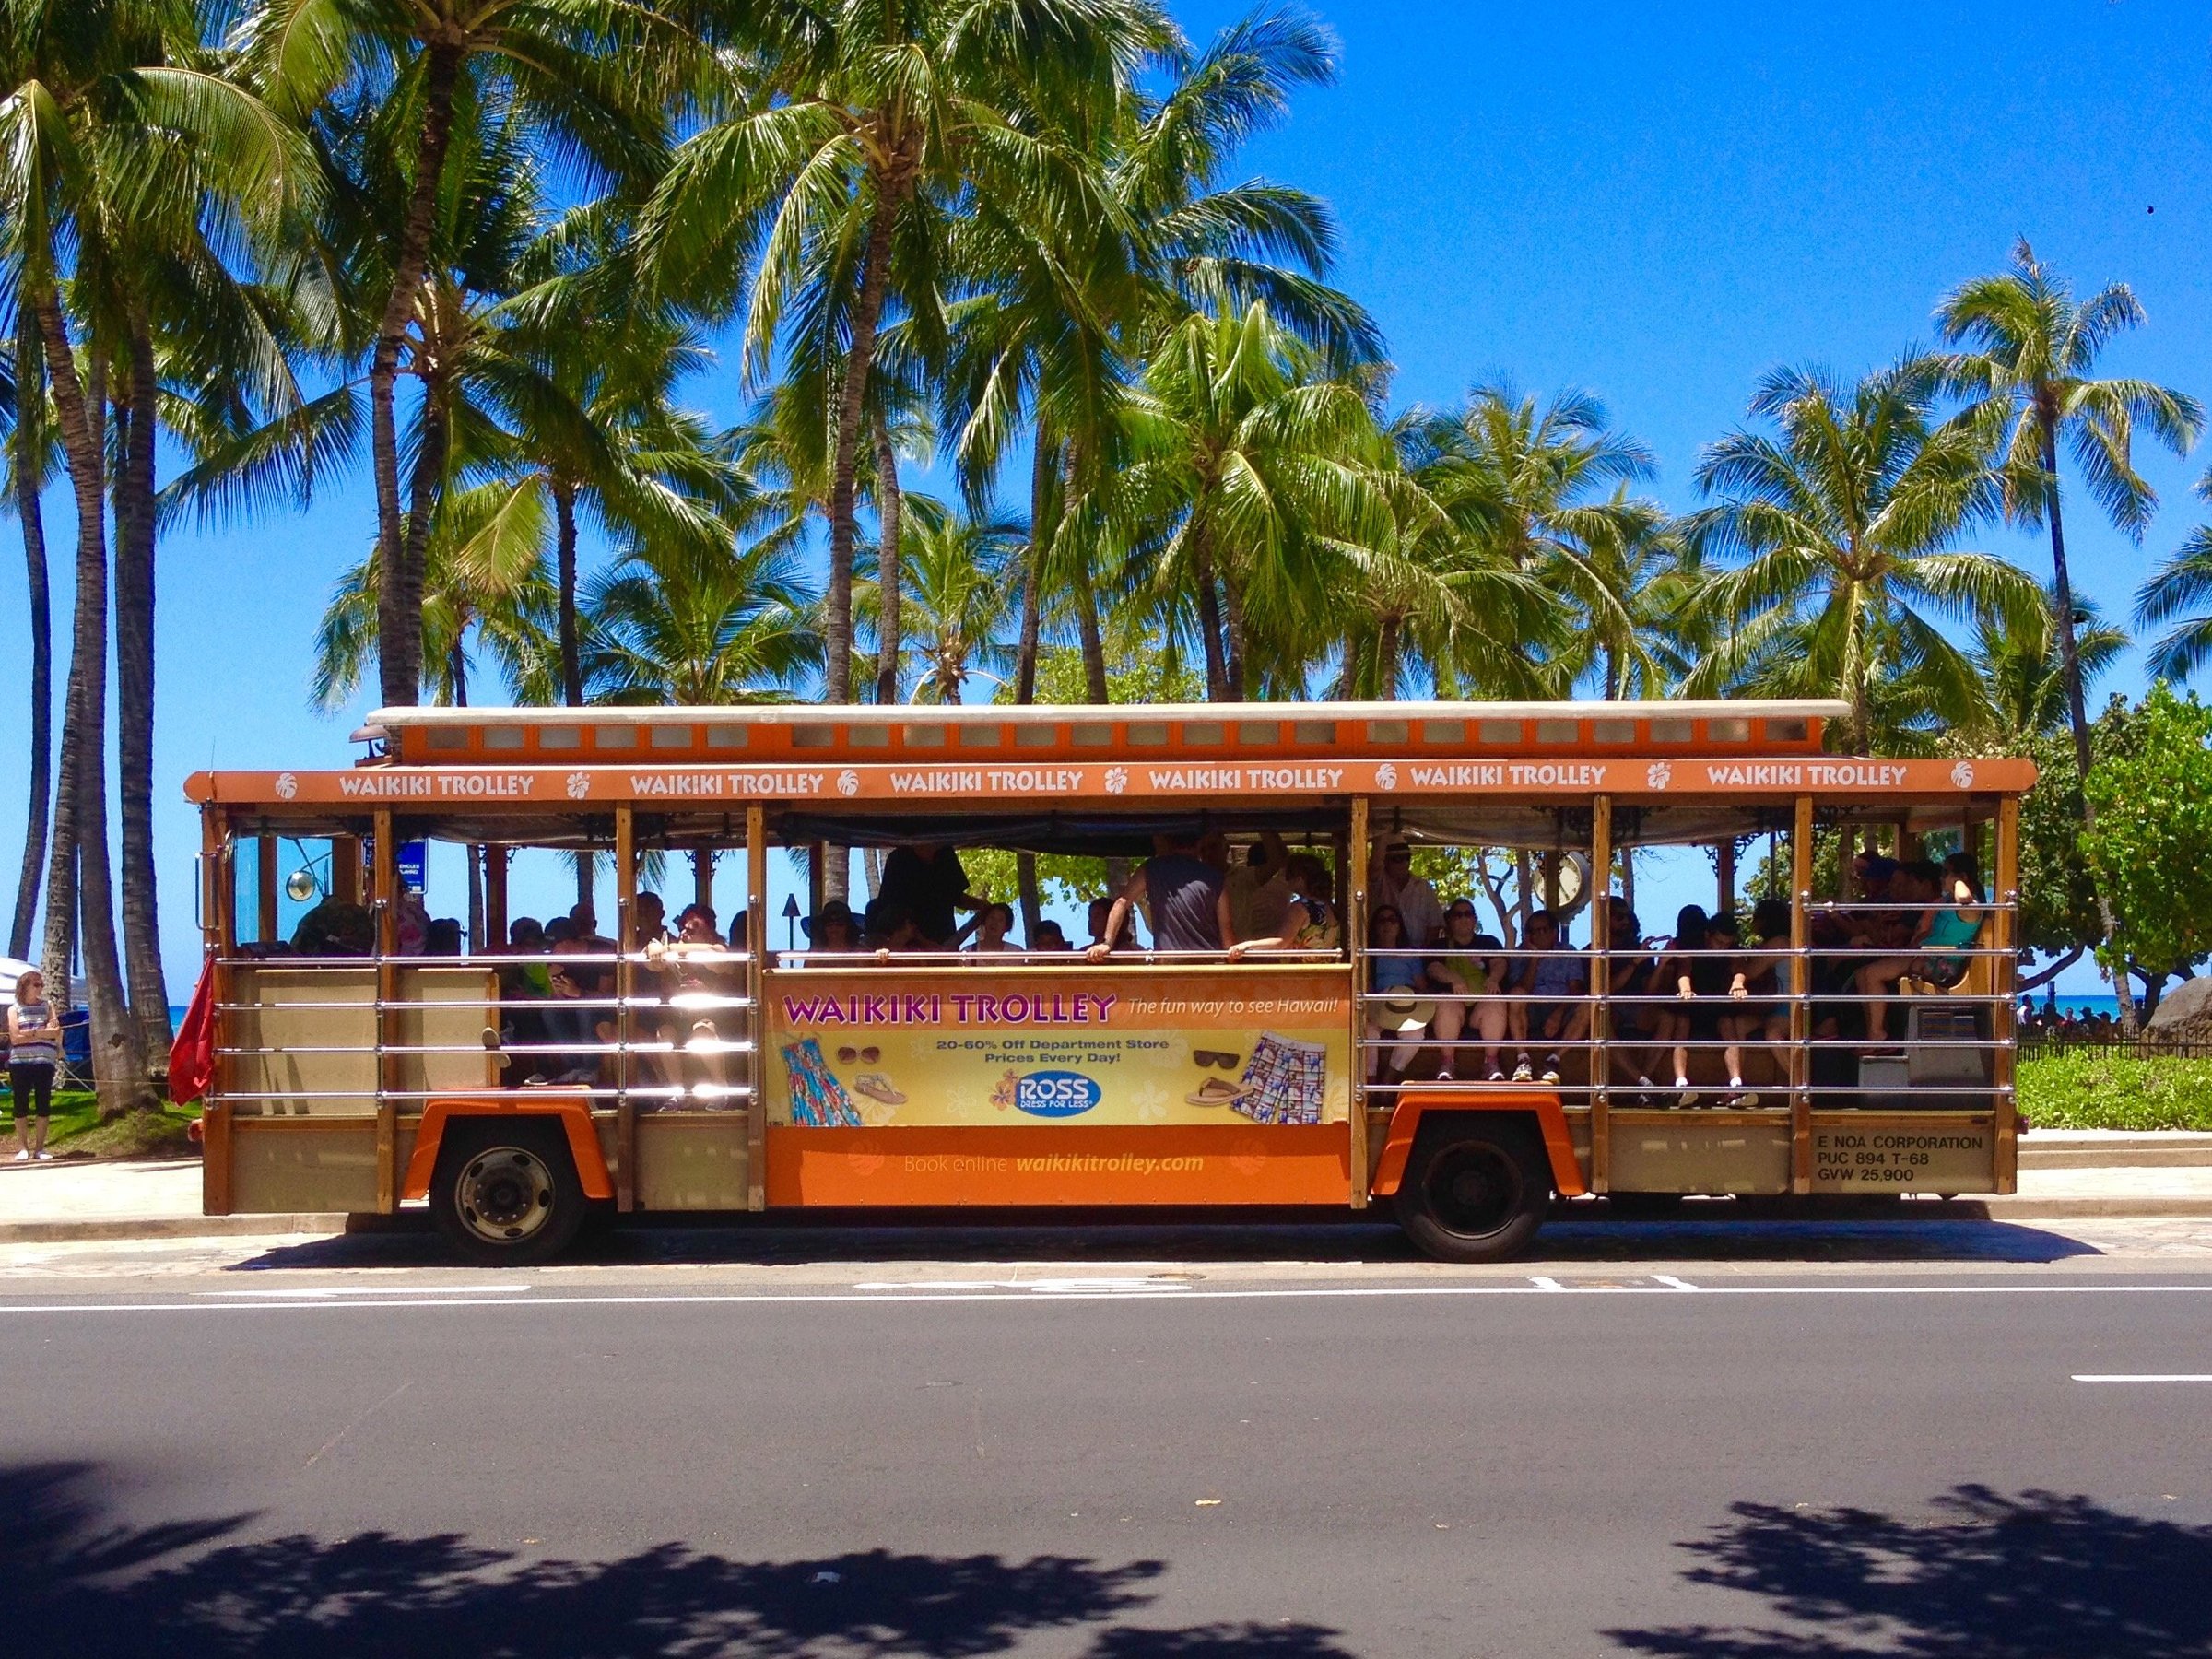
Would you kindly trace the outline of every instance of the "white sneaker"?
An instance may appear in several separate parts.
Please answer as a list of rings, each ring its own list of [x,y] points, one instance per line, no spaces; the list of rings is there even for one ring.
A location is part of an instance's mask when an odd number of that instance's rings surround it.
[[[1698,1092],[1690,1088],[1687,1078],[1678,1077],[1676,1081],[1676,1087],[1680,1092],[1677,1103],[1678,1107],[1687,1108],[1694,1106],[1698,1103],[1700,1097]]]
[[[34,1155],[37,1161],[53,1161],[53,1156],[51,1151],[41,1148]]]
[[[31,1160],[31,1155],[28,1148],[22,1148],[16,1153],[12,1161],[22,1162]]]
[[[1529,1059],[1524,1054],[1517,1061],[1512,1077],[1513,1082],[1528,1082],[1533,1080],[1534,1075]]]
[[[1561,1079],[1559,1056],[1556,1054],[1547,1055],[1541,1079],[1546,1085],[1557,1085]]]

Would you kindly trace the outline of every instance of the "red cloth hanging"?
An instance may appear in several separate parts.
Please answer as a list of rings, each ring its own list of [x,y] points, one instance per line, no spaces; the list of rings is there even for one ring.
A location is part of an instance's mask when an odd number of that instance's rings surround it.
[[[169,1063],[169,1085],[171,1100],[181,1104],[201,1099],[212,1081],[216,1049],[213,965],[211,959],[204,964],[192,998],[172,1044]]]

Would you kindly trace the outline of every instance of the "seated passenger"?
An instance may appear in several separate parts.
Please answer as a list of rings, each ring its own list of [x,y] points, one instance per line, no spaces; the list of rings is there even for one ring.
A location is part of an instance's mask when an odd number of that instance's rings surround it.
[[[1040,921],[1029,946],[1032,951],[1043,953],[1055,953],[1070,952],[1074,948],[1060,924],[1051,919],[1044,919]]]
[[[1314,853],[1301,852],[1286,860],[1285,875],[1293,895],[1305,912],[1305,924],[1296,932],[1292,944],[1300,950],[1335,952],[1343,948],[1343,930],[1329,899],[1334,887],[1328,866]]]
[[[665,999],[669,1008],[691,1014],[688,1035],[681,1040],[680,1052],[689,1057],[689,1066],[671,1065],[667,1084],[681,1090],[687,1070],[698,1074],[699,1093],[714,1098],[725,1093],[724,1048],[718,1021],[730,1017],[724,1012],[738,985],[712,908],[694,902],[678,915],[678,935],[675,943],[649,942],[645,951],[645,967],[673,985]],[[677,1047],[677,1020],[663,1018],[657,1027],[660,1040]]]
[[[1426,966],[1427,982],[1441,994],[1436,1005],[1434,1033],[1443,1056],[1438,1080],[1452,1080],[1460,1057],[1454,1047],[1464,1030],[1474,1029],[1483,1040],[1483,1073],[1491,1081],[1503,1081],[1498,1044],[1506,1037],[1510,1022],[1506,1002],[1497,994],[1505,982],[1505,964],[1502,955],[1487,950],[1477,930],[1477,916],[1473,903],[1465,898],[1453,900],[1444,915],[1444,939]]]
[[[1399,912],[1408,944],[1417,948],[1429,947],[1441,933],[1442,909],[1431,883],[1412,874],[1410,846],[1406,841],[1394,840],[1381,846],[1371,863],[1369,889],[1375,902],[1387,903]]]
[[[1777,1079],[1788,1078],[1789,971],[1792,913],[1789,902],[1772,898],[1758,901],[1752,917],[1753,948],[1744,959],[1731,987],[1736,1008],[1722,1022],[1724,1033],[1740,1042],[1750,1038],[1769,1044]],[[1757,1093],[1746,1091],[1730,1103],[1743,1108],[1759,1104]]]
[[[1561,942],[1557,919],[1549,910],[1538,910],[1529,917],[1524,953],[1517,965],[1512,988],[1517,993],[1508,1014],[1512,1035],[1524,1046],[1532,1041],[1553,1045],[1547,1053],[1540,1080],[1549,1085],[1560,1082],[1563,1048],[1584,1041],[1590,1029],[1587,970],[1580,955]],[[1530,1048],[1524,1046],[1517,1052],[1513,1081],[1531,1081]]]
[[[1394,907],[1384,903],[1371,912],[1369,929],[1370,975],[1363,1024],[1366,1040],[1363,1077],[1371,1084],[1377,1081],[1377,1065],[1384,1056],[1378,1045],[1385,1031],[1399,1039],[1389,1050],[1382,1085],[1397,1088],[1420,1048],[1436,1005],[1418,995],[1424,976],[1418,953],[1406,949],[1402,919]]]
[[[910,911],[880,891],[865,911],[863,947],[874,951],[879,961],[888,961],[893,954],[933,950],[935,944],[922,935]]]
[[[1225,951],[1234,941],[1223,936],[1219,902],[1224,879],[1219,865],[1204,856],[1217,839],[1183,831],[1156,836],[1154,855],[1139,867],[1110,910],[1103,937],[1088,947],[1088,959],[1101,961],[1110,954],[1133,907],[1142,906],[1156,950],[1190,953]]]
[[[852,911],[843,900],[830,900],[815,916],[803,920],[801,925],[808,940],[807,954],[848,954],[860,948],[858,931]]]
[[[1634,1077],[1640,1091],[1653,1088],[1651,1073],[1654,1063],[1652,1043],[1659,1017],[1650,1000],[1655,994],[1657,961],[1642,941],[1640,920],[1623,895],[1615,894],[1608,897],[1608,958],[1609,1041],[1614,1063]],[[1648,1096],[1639,1094],[1638,1104],[1648,1104]]]
[[[1014,913],[1011,907],[1002,902],[991,901],[977,912],[974,929],[974,941],[966,947],[971,954],[1020,954],[1008,936],[1014,926]]]
[[[608,987],[599,970],[590,963],[560,959],[582,954],[582,942],[571,939],[562,942],[547,972],[553,999],[539,1014],[547,1051],[533,1056],[531,1082],[543,1085],[569,1085],[594,1090],[613,1088],[616,1032],[613,1009],[582,1005],[605,1000]]]
[[[291,940],[293,951],[299,956],[312,958],[343,958],[364,957],[373,954],[377,944],[376,924],[367,908],[329,896],[301,916]]]
[[[1124,912],[1119,936],[1110,935],[1108,929],[1113,918],[1114,903],[1111,898],[1098,898],[1090,900],[1088,907],[1087,923],[1090,934],[1086,947],[1110,947],[1118,944],[1134,944],[1133,919],[1127,912]]]
[[[647,890],[637,893],[632,907],[631,939],[629,949],[641,950],[655,938],[665,942],[668,938],[664,900],[656,892]]]
[[[1726,1003],[1742,992],[1743,976],[1733,958],[1721,953],[1725,934],[1716,934],[1713,922],[1700,906],[1689,905],[1678,912],[1677,931],[1663,959],[1661,973],[1683,1006],[1667,1018],[1664,1035],[1672,1037],[1677,1105],[1696,1106],[1700,1099],[1688,1078],[1689,1047],[1723,1043],[1732,1089],[1742,1090],[1740,1047],[1724,1040],[1723,1022]]]
[[[1976,862],[1971,853],[1959,852],[1947,858],[1938,874],[1940,894],[1949,902],[1924,912],[1913,933],[1912,943],[1927,954],[1882,958],[1867,963],[1858,972],[1857,986],[1865,998],[1868,1038],[1877,1043],[1887,1040],[1887,1004],[1881,997],[1905,977],[1926,978],[1943,988],[1957,985],[1965,978],[1973,959],[1959,952],[1973,945],[1982,928],[1984,899]]]
[[[436,957],[460,957],[463,953],[463,926],[458,918],[435,918],[429,924],[424,954]]]

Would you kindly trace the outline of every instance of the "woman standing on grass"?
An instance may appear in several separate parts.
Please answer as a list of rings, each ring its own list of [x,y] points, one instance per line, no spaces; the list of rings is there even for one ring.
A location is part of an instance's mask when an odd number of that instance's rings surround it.
[[[17,1161],[51,1160],[52,1154],[45,1149],[54,1081],[60,1059],[61,1029],[57,1010],[46,1000],[42,975],[33,969],[18,977],[6,1023],[9,1050],[8,1077],[12,1098]],[[35,1122],[27,1139],[25,1121],[28,1111]]]

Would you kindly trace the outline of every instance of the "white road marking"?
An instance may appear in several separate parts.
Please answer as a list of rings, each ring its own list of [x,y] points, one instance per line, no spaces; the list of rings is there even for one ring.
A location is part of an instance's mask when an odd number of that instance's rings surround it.
[[[1050,1277],[1038,1279],[870,1281],[854,1284],[853,1290],[863,1293],[900,1291],[926,1294],[946,1294],[1000,1290],[1051,1295],[1085,1295],[1172,1294],[1187,1292],[1193,1288],[1187,1281],[1164,1278],[1114,1278]]]
[[[292,1300],[321,1298],[396,1296],[508,1295],[526,1292],[535,1288],[529,1283],[500,1283],[475,1285],[412,1287],[403,1286],[362,1286],[226,1290],[194,1292],[196,1296],[212,1299],[256,1299]]]
[[[2111,1374],[2074,1374],[2072,1381],[2088,1383],[2212,1383],[2212,1373],[2147,1373],[2134,1374],[2114,1373]]]
[[[1675,1276],[1663,1274],[1655,1274],[1651,1276],[1657,1283],[1677,1291],[1694,1292],[1698,1290],[1699,1287]]]
[[[1567,1288],[1555,1278],[1542,1276],[1531,1276],[1531,1283],[1536,1289],[1548,1292],[1562,1292]]]
[[[541,1310],[567,1307],[768,1305],[939,1305],[957,1301],[1034,1307],[1067,1301],[1171,1300],[1185,1304],[1219,1300],[1260,1300],[1399,1298],[1547,1297],[1682,1298],[1683,1290],[1641,1286],[1550,1287],[1514,1284],[1230,1289],[1210,1288],[1167,1295],[1156,1290],[1096,1292],[1078,1296],[1041,1297],[1028,1292],[968,1291],[925,1296],[904,1292],[622,1294],[403,1300],[404,1290],[389,1300],[337,1299],[0,1304],[0,1315],[88,1314],[137,1312],[246,1312],[314,1309],[325,1311],[499,1307]],[[2035,1295],[2212,1295],[2212,1282],[2198,1284],[2085,1284],[1806,1286],[1696,1286],[1688,1294],[1711,1297],[1923,1297]]]

